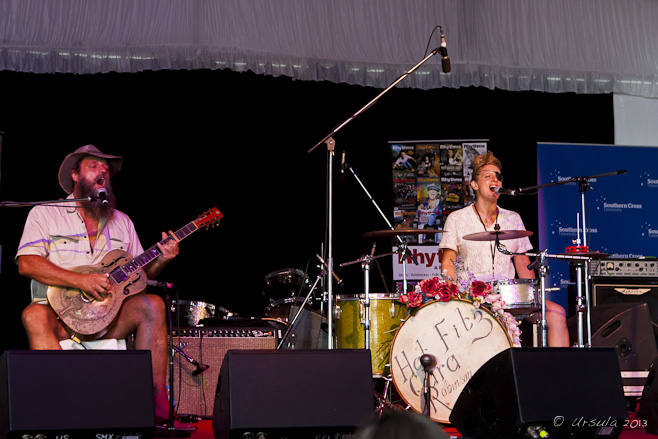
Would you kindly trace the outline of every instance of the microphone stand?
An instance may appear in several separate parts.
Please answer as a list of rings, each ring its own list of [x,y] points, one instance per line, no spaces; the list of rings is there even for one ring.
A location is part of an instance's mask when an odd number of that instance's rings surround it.
[[[196,367],[195,371],[191,373],[192,376],[196,376],[200,374],[210,367],[207,365],[198,363],[196,360],[189,356],[179,347],[173,346],[173,350],[181,356],[188,362]]]
[[[432,370],[436,365],[437,362],[435,357],[430,354],[425,354],[420,357],[420,362],[424,369],[425,374],[424,378],[423,393],[425,404],[423,414],[430,418],[431,418],[431,398],[430,381],[430,377],[433,376]]]
[[[351,116],[331,130],[326,136],[307,151],[309,154],[313,151],[320,145],[324,143],[327,145],[328,159],[328,180],[327,184],[328,188],[327,213],[327,257],[326,259],[328,268],[327,289],[327,294],[328,308],[327,312],[328,320],[328,349],[333,349],[334,345],[333,340],[333,320],[334,306],[333,283],[331,279],[331,274],[333,271],[333,225],[332,221],[333,215],[333,161],[335,146],[335,142],[333,136],[337,133],[345,126],[371,107],[382,97],[395,86],[416,70],[437,53],[441,53],[441,47],[437,47],[418,63],[398,78],[390,85],[364,106]]]
[[[293,319],[289,321],[287,329],[276,348],[276,349],[280,349],[288,336],[291,332],[293,327],[300,315],[306,304],[309,300],[323,276],[325,275],[324,269],[323,267],[321,271],[318,275],[312,287],[306,296],[303,302],[299,307]],[[329,333],[329,339],[331,339],[331,335]],[[293,347],[294,350],[294,344]]]
[[[408,253],[407,241],[399,235],[395,235],[398,241],[400,253],[400,259],[402,260],[403,274],[403,293],[406,294],[408,289],[407,283],[406,266],[407,264],[406,259],[407,255],[412,259],[415,265],[418,265],[418,261],[412,253]],[[346,166],[363,190],[376,209],[384,220],[390,230],[395,230],[393,226],[371,195],[363,183],[359,178],[353,168],[349,163],[345,163]],[[346,264],[341,264],[342,266]]]
[[[191,431],[177,430],[174,425],[174,385],[175,381],[174,376],[174,357],[177,350],[182,353],[182,351],[174,347],[173,340],[173,334],[172,313],[171,308],[172,304],[168,289],[165,289],[165,304],[167,309],[169,341],[169,387],[170,391],[169,400],[169,417],[166,428],[164,432],[159,433],[164,435],[159,437],[177,438],[190,437],[192,433]],[[190,361],[191,360],[186,354],[181,354],[194,365],[194,360]],[[197,365],[198,369],[201,366]]]
[[[81,198],[71,198],[61,199],[42,201],[24,202],[4,201],[0,202],[0,207],[29,207],[41,205],[52,205],[56,206],[69,204],[73,202],[83,202],[102,201],[102,197],[92,196]],[[67,206],[61,206],[64,207],[69,207]]]
[[[578,316],[578,347],[587,347],[591,346],[591,336],[592,330],[591,325],[590,278],[589,262],[591,258],[581,256],[577,256],[577,251],[574,256],[566,255],[551,255],[551,257],[558,259],[569,259],[581,261],[576,265],[577,281],[577,302],[576,309]],[[515,194],[522,194],[541,189],[547,187],[577,182],[579,183],[579,191],[581,195],[581,212],[583,227],[583,247],[588,248],[586,207],[585,204],[585,193],[591,188],[589,181],[593,179],[624,174],[628,171],[624,169],[616,171],[590,176],[576,177],[566,180],[558,182],[550,182],[545,184],[516,189]],[[587,339],[584,340],[586,325],[586,331]]]

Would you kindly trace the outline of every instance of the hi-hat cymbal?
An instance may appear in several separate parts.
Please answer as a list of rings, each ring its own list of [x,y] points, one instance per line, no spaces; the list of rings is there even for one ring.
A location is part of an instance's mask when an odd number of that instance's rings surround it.
[[[429,234],[442,233],[442,230],[432,229],[419,229],[406,227],[402,227],[392,230],[381,230],[377,231],[367,232],[362,235],[365,237],[389,237],[403,235],[412,235]]]
[[[497,239],[501,241],[526,237],[533,235],[533,232],[524,230],[501,230],[499,231],[489,231],[471,234],[464,236],[463,239],[471,241],[494,241]]]

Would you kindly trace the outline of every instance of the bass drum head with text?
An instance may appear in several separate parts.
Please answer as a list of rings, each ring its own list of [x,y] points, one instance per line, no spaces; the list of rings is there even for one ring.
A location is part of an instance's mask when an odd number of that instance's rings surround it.
[[[487,309],[476,307],[468,300],[452,300],[448,302],[435,301],[427,303],[418,309],[415,315],[407,318],[398,330],[393,341],[390,355],[392,379],[402,399],[418,413],[422,413],[425,405],[423,390],[425,374],[419,358],[424,354],[431,354],[436,358],[437,364],[430,377],[431,399],[430,418],[435,421],[448,423],[450,414],[464,386],[480,367],[493,356],[513,346],[505,325]]]

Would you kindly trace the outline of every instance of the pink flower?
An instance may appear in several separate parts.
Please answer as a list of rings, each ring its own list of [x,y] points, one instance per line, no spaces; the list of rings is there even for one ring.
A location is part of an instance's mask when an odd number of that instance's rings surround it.
[[[484,296],[488,295],[492,287],[488,284],[480,281],[473,281],[470,287],[470,295],[473,297]]]
[[[423,299],[423,295],[415,291],[409,291],[409,294],[400,294],[400,301],[405,304],[409,307],[418,307],[422,305]]]
[[[499,311],[503,310],[505,303],[504,301],[496,301],[491,304],[491,310],[494,314],[499,312]]]

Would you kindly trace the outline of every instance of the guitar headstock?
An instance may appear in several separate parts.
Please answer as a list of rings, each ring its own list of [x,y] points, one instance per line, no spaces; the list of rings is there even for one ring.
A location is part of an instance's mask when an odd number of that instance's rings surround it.
[[[195,220],[193,222],[198,228],[209,227],[217,225],[224,215],[215,207],[205,212],[201,215]]]

